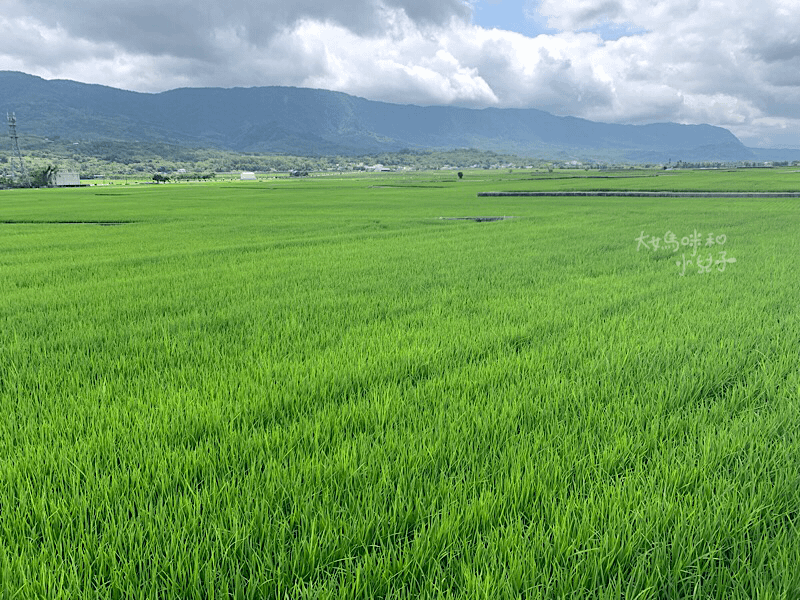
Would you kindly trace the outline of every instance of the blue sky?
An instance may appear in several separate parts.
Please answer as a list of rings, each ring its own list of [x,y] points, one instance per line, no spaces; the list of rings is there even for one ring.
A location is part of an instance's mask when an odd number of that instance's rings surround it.
[[[535,37],[541,34],[557,34],[560,30],[548,27],[548,19],[539,12],[539,3],[535,0],[478,0],[473,6],[472,22],[477,25],[488,29],[495,28],[503,30],[516,32],[531,37]],[[622,37],[646,33],[647,29],[628,23],[616,23],[608,21],[603,21],[578,31],[596,33],[604,40],[616,40]]]
[[[141,0],[134,2],[105,0],[2,0],[0,19],[0,69],[21,71],[50,79],[61,78],[145,92],[157,92],[180,87],[240,87],[286,85],[335,90],[375,100],[422,105],[450,105],[472,107],[527,107],[599,121],[636,124],[657,122],[706,123],[727,128],[751,147],[800,146],[800,15],[797,0],[327,0]]]
[[[538,5],[534,0],[479,0],[474,6],[473,23],[489,29],[494,28],[520,33],[524,35],[534,37],[540,34],[554,33],[558,31],[547,27],[547,19],[541,16],[537,11]]]

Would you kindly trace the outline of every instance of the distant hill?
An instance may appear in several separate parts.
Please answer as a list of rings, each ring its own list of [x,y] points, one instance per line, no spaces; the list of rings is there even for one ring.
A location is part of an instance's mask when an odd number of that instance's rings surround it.
[[[409,149],[474,148],[541,158],[624,160],[635,162],[756,160],[756,154],[741,143],[729,130],[708,125],[682,125],[671,123],[636,125],[605,124],[572,117],[559,117],[534,109],[471,109],[451,107],[424,107],[376,102],[337,92],[287,87],[177,89],[152,95],[62,80],[48,80],[18,72],[0,71],[0,112],[16,112],[20,134],[79,141],[102,140],[179,143],[243,152],[278,153],[298,155],[353,155]]]

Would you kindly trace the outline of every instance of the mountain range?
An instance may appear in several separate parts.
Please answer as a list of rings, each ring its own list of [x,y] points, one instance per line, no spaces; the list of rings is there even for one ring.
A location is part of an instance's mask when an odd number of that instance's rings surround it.
[[[729,131],[717,126],[662,123],[643,125],[606,124],[578,118],[557,116],[535,109],[476,109],[442,106],[425,107],[372,101],[338,92],[294,87],[214,88],[184,88],[158,93],[141,93],[65,80],[47,80],[20,72],[0,71],[0,111],[16,113],[20,138],[26,135],[80,141],[106,140],[169,143],[247,152],[305,155],[356,155],[403,150],[472,148],[546,159],[621,160],[630,162],[800,160],[800,150],[769,150],[747,148]]]

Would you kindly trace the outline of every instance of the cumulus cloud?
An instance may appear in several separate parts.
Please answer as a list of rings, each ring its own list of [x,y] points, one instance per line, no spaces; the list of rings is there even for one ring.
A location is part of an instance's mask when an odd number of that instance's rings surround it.
[[[293,85],[332,89],[383,101],[420,104],[449,104],[474,107],[534,107],[554,113],[615,122],[638,123],[662,121],[705,122],[728,127],[750,145],[800,145],[800,13],[791,5],[795,0],[739,0],[735,5],[719,0],[530,0],[528,7],[550,33],[529,37],[510,31],[484,28],[471,24],[471,0],[346,0],[324,3],[313,0],[193,0],[178,0],[168,5],[156,0],[122,3],[105,0],[9,0],[0,21],[0,66],[49,77],[61,77],[143,91],[155,91],[184,86],[220,86]]]
[[[498,98],[476,68],[465,66],[441,40],[419,31],[407,21],[398,27],[405,29],[400,36],[362,39],[340,27],[312,22],[304,23],[295,33],[299,39],[314,39],[324,47],[327,64],[322,72],[311,74],[303,80],[303,85],[342,91],[378,100],[418,104],[455,104],[481,106],[499,104]],[[322,55],[318,49],[310,55]]]
[[[138,0],[134,2],[118,2],[106,0],[72,0],[68,3],[58,0],[7,0],[5,13],[30,15],[46,27],[63,29],[69,36],[113,43],[124,51],[201,58],[213,56],[219,31],[234,31],[243,40],[255,46],[266,46],[277,33],[307,19],[336,23],[360,35],[377,35],[385,30],[386,11],[400,10],[415,22],[425,25],[447,23],[454,17],[469,20],[470,6],[461,0],[339,0],[332,2],[313,0],[238,0],[231,2],[216,0]]]

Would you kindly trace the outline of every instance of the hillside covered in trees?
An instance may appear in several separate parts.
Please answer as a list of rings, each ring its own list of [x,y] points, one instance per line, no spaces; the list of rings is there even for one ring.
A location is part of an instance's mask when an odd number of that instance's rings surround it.
[[[0,71],[0,111],[17,113],[20,133],[65,144],[99,144],[123,141],[134,156],[113,156],[114,162],[134,161],[136,148],[152,149],[165,144],[194,152],[205,148],[228,152],[302,156],[355,156],[385,152],[445,150],[465,148],[551,160],[616,161],[639,162],[756,160],[765,158],[742,144],[730,131],[716,126],[663,123],[644,125],[605,124],[571,117],[559,117],[536,109],[474,109],[440,106],[423,107],[375,102],[332,91],[284,87],[179,89],[156,94],[145,94],[62,80],[49,81],[19,72]],[[123,148],[111,143],[109,153]],[[95,146],[101,155],[107,149]]]

